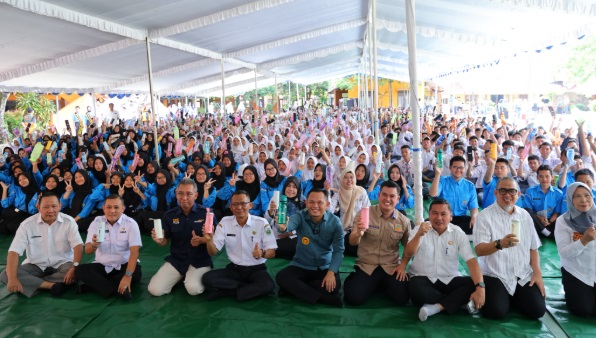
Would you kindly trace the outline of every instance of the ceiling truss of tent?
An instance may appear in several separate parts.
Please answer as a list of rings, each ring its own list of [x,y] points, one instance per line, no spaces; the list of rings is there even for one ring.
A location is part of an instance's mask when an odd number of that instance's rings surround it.
[[[290,80],[305,84],[361,72],[371,61],[367,33],[370,27],[372,0],[318,0],[315,5],[311,0],[222,0],[207,3],[188,0],[177,0],[166,3],[158,0],[122,0],[114,4],[98,0],[81,1],[73,0],[0,0],[0,28],[12,27],[28,45],[38,46],[42,53],[31,50],[9,51],[5,68],[0,65],[0,91],[32,90],[43,91],[148,92],[148,75],[139,66],[144,60],[140,48],[147,36],[158,51],[152,61],[154,86],[159,94],[193,94],[210,95],[220,93],[222,76],[219,65],[223,59],[227,94],[250,86],[249,74],[257,73],[257,85]],[[419,74],[426,78],[475,62],[485,64],[514,53],[563,42],[593,31],[596,24],[596,0],[488,0],[481,2],[474,0],[417,0],[416,5]],[[408,55],[404,3],[390,0],[377,0],[376,28],[379,76],[407,81]],[[55,35],[68,30],[70,40],[57,45],[46,39],[36,39],[37,33],[51,26],[56,26]],[[107,62],[114,64],[114,75],[106,75]],[[58,74],[67,74],[62,81],[50,81]],[[526,23],[531,16],[541,20]]]

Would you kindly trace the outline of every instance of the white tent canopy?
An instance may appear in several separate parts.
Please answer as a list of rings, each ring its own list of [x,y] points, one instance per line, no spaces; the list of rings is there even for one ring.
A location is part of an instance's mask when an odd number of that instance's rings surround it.
[[[332,78],[358,73],[364,61],[369,61],[366,32],[371,20],[371,2],[363,0],[219,0],[215,1],[177,0],[121,0],[116,2],[92,0],[0,0],[0,30],[3,34],[0,44],[0,91],[137,93],[149,92],[145,39],[150,36],[154,89],[157,94],[221,96],[221,58],[225,67],[226,94],[237,94],[254,88],[254,70],[260,87],[287,80],[308,84]],[[596,0],[418,0],[416,4],[418,78],[428,79],[445,72],[474,64],[480,64],[572,40],[592,32],[596,23]],[[380,77],[408,81],[408,55],[404,1],[377,0],[378,73]]]

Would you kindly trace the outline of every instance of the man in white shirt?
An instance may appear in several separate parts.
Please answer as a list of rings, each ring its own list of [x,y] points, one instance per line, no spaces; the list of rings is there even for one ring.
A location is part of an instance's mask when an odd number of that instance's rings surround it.
[[[231,262],[223,269],[213,270],[204,274],[202,280],[206,288],[218,289],[207,296],[211,300],[224,296],[233,296],[239,301],[245,301],[261,297],[273,292],[275,285],[267,271],[265,263],[268,258],[274,258],[277,247],[276,240],[270,225],[264,218],[251,215],[249,211],[252,207],[249,194],[245,191],[239,190],[232,195],[230,206],[234,216],[224,217],[214,231],[214,235],[203,232],[209,256],[214,256],[225,246],[227,255]]]
[[[107,115],[107,122],[108,124],[115,125],[120,123],[120,116],[118,111],[116,110],[114,110],[114,105],[113,103],[109,103],[109,111]]]
[[[420,320],[425,321],[428,317],[443,311],[449,314],[453,313],[472,299],[477,310],[483,307],[485,296],[483,278],[478,264],[469,244],[466,234],[457,226],[450,223],[451,217],[451,207],[445,199],[435,199],[429,207],[429,216],[430,222],[424,222],[410,233],[408,243],[404,251],[404,259],[414,256],[413,261],[409,268],[410,281],[409,286],[410,294],[414,304],[423,305],[419,313]],[[471,277],[462,276],[458,269],[460,256],[465,260],[470,272]]]
[[[52,296],[59,297],[66,291],[67,286],[75,282],[75,274],[74,270],[79,264],[83,251],[83,242],[78,231],[78,227],[73,218],[65,214],[60,213],[61,205],[59,198],[50,192],[39,196],[38,204],[39,214],[27,218],[19,227],[9,249],[6,268],[0,275],[0,281],[6,284],[9,292],[20,292],[30,299],[39,290],[50,290]],[[27,255],[22,265],[18,267],[18,260],[25,250]]]
[[[127,300],[131,300],[131,284],[138,282],[141,278],[141,269],[137,262],[140,248],[142,244],[138,224],[131,218],[123,214],[125,208],[123,198],[114,194],[107,197],[103,206],[104,216],[97,216],[88,229],[85,247],[85,254],[95,254],[95,262],[79,266],[75,272],[76,278],[89,288],[100,293],[104,298],[116,294]],[[99,229],[102,222],[105,230],[105,237],[102,242],[98,242]]]
[[[546,310],[545,303],[545,291],[539,261],[538,249],[540,242],[531,217],[527,211],[515,205],[520,194],[518,184],[513,178],[505,177],[499,181],[495,190],[496,202],[478,214],[474,234],[474,244],[486,285],[486,303],[482,310],[483,316],[494,319],[502,319],[506,317],[511,304],[529,318],[537,319],[543,316]],[[519,238],[513,233],[512,220],[519,220]]]

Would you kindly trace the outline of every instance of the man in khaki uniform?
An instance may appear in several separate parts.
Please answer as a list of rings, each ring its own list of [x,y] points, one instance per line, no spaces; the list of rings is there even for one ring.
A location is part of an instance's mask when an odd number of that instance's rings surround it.
[[[379,204],[369,208],[369,228],[365,229],[360,217],[360,212],[355,216],[356,223],[349,236],[350,245],[358,245],[358,249],[355,270],[346,279],[344,287],[344,298],[346,302],[355,305],[363,304],[377,288],[381,288],[397,305],[404,305],[408,302],[409,298],[406,270],[408,259],[400,261],[399,252],[399,241],[405,247],[409,236],[410,222],[408,218],[399,212],[395,208],[400,198],[400,188],[393,181],[387,181],[382,184],[378,199]]]

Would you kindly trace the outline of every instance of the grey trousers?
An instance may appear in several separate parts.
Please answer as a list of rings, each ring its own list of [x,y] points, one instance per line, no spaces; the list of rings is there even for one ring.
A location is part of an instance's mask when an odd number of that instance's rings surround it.
[[[24,264],[17,267],[17,277],[22,285],[23,289],[23,295],[30,298],[34,295],[42,283],[45,281],[53,283],[63,282],[64,278],[66,274],[72,266],[72,262],[68,262],[61,265],[57,268],[49,267],[43,270],[34,264]],[[0,281],[5,284],[8,284],[8,279],[6,270],[3,270],[0,274]]]

